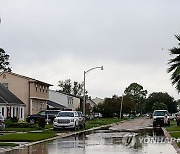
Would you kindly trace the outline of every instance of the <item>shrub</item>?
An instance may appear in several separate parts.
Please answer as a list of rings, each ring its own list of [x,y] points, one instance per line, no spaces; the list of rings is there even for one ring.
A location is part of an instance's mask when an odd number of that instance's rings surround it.
[[[44,129],[46,124],[45,118],[41,117],[40,116],[38,123],[39,129]]]

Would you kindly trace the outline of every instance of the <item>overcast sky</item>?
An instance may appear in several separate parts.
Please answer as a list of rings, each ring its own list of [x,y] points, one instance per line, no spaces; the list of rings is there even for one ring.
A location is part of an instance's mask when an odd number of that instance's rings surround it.
[[[55,85],[50,89],[57,89],[57,85],[59,80],[71,79],[73,81],[83,82],[83,72],[93,67],[104,65],[104,70],[97,69],[88,73],[86,77],[86,88],[92,97],[110,97],[114,94],[118,95],[122,95],[126,87],[135,82],[141,85],[147,90],[149,94],[153,92],[167,92],[176,99],[180,98],[177,92],[170,82],[170,74],[167,74],[167,66],[168,59],[172,58],[169,54],[168,49],[178,45],[174,35],[180,33],[180,1],[178,0],[80,0],[0,0],[0,15],[1,19],[0,30],[0,47],[4,49],[10,56],[11,65],[13,72],[40,80]]]

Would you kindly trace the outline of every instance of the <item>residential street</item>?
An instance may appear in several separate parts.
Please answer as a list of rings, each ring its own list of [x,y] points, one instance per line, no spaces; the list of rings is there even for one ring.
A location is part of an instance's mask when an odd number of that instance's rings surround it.
[[[125,121],[125,122],[114,125],[111,127],[110,128],[111,130],[116,131],[135,131],[146,128],[147,127],[151,127],[152,125],[152,119],[146,118],[136,118],[138,119],[134,119],[127,121]]]

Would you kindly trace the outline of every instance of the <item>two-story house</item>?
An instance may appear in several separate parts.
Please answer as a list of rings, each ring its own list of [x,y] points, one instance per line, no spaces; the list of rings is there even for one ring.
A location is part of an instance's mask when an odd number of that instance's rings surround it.
[[[69,109],[75,110],[81,107],[80,106],[80,105],[83,101],[81,97],[75,96],[70,94],[62,93],[64,92],[59,92],[52,90],[50,90],[49,93],[49,100],[58,103],[56,104],[60,104],[62,105]]]
[[[32,78],[21,75],[15,73],[9,72],[3,72],[1,73],[0,74],[0,83],[10,90],[10,91],[18,97],[21,101],[25,103],[25,106],[26,104],[24,115],[25,113],[25,118],[26,118],[28,114],[34,114],[44,109],[47,109],[47,102],[49,98],[49,86],[53,86],[49,84]]]

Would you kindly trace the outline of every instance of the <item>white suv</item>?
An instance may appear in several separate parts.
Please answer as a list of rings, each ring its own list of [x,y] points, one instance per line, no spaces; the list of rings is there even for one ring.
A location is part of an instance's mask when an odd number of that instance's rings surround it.
[[[53,122],[53,126],[54,130],[55,130],[59,128],[71,128],[75,130],[77,130],[79,127],[79,120],[78,113],[75,111],[63,111],[59,112]]]

